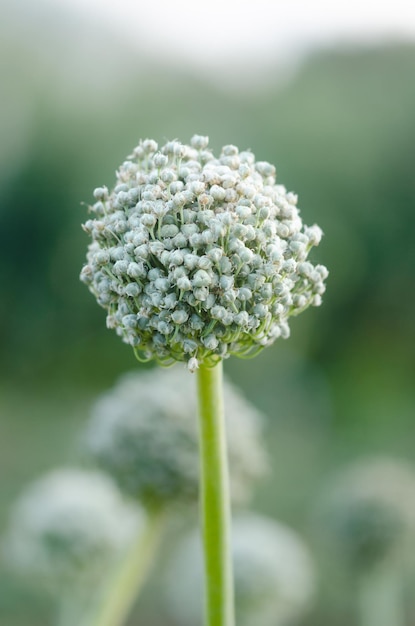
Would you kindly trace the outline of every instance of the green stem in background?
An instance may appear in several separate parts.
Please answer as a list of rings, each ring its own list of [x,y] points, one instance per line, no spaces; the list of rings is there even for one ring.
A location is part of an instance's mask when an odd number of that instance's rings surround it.
[[[165,518],[164,510],[160,507],[148,508],[144,528],[141,527],[135,541],[129,547],[114,574],[109,580],[103,591],[99,596],[96,604],[83,626],[121,626],[123,625],[146,578],[154,558],[155,553],[159,545]]]
[[[234,626],[234,599],[230,531],[231,520],[229,478],[223,403],[222,378],[222,361],[211,369],[201,365],[197,373],[198,383],[199,428],[201,467],[200,477],[201,519],[205,566],[205,626]]]
[[[406,623],[405,615],[401,573],[399,565],[395,560],[390,560],[366,573],[360,575],[359,586],[359,622],[360,626],[404,626]]]

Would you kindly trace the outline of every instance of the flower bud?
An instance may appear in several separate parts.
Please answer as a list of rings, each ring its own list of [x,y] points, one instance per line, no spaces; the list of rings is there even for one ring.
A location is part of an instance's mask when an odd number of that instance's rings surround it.
[[[35,482],[24,492],[12,509],[9,531],[6,538],[5,555],[10,565],[36,583],[44,585],[59,595],[64,588],[71,599],[84,597],[85,589],[91,589],[102,582],[102,571],[108,571],[115,566],[144,521],[142,510],[136,506],[126,505],[115,484],[105,475],[98,472],[67,468],[53,471]]]
[[[151,139],[143,140],[117,171],[117,183],[111,192],[104,186],[95,190],[95,219],[89,219],[83,227],[92,239],[81,278],[108,313],[111,325],[127,344],[136,346],[137,358],[153,359],[162,364],[194,358],[209,367],[232,354],[246,356],[273,342],[277,336],[285,337],[289,335],[288,319],[311,305],[318,306],[325,289],[327,269],[306,260],[310,249],[319,243],[322,233],[318,226],[304,227],[297,206],[297,197],[283,186],[274,184],[275,167],[264,161],[256,161],[253,154],[230,145],[225,146],[217,159],[207,148],[209,138],[195,135],[188,146],[173,140],[160,147]],[[160,321],[167,323],[178,310],[177,320],[182,318],[183,305],[188,313],[186,321],[180,323],[180,334],[166,333],[166,328]],[[226,327],[221,342],[205,341],[211,325],[216,320]],[[121,321],[129,312],[146,321],[128,329]],[[101,283],[103,270],[111,279],[111,287],[103,290]],[[268,322],[260,305],[274,300],[267,313],[272,319]],[[195,328],[193,314],[203,321],[203,326]],[[264,282],[276,288],[270,296],[269,287],[261,289]],[[249,325],[238,314],[248,313]],[[126,298],[131,310],[122,312]],[[289,275],[291,283],[283,282]],[[275,318],[274,310],[280,311]]]

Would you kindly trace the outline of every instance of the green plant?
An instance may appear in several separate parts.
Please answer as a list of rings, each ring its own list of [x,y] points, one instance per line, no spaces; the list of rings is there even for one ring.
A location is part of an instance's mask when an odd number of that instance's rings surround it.
[[[188,146],[175,141],[168,142],[159,150],[155,140],[143,140],[117,171],[117,186],[111,192],[105,187],[95,189],[94,217],[83,226],[92,239],[81,277],[107,312],[107,324],[129,344],[140,361],[154,360],[164,366],[183,360],[191,372],[197,372],[198,385],[201,469],[201,512],[206,572],[206,625],[211,626],[231,626],[234,622],[232,568],[230,553],[230,501],[222,391],[222,360],[232,355],[252,357],[281,337],[289,337],[288,319],[312,305],[319,306],[325,287],[326,267],[306,261],[310,249],[319,243],[322,233],[318,226],[304,227],[297,206],[297,197],[275,182],[275,167],[268,163],[256,160],[253,154],[230,145],[223,147],[218,159],[208,148],[208,137],[195,135]]]

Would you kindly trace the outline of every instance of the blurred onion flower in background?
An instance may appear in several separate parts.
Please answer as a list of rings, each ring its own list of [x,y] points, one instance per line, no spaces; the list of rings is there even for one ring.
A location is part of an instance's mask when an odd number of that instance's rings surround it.
[[[413,467],[403,461],[384,458],[378,458],[359,462],[346,469],[331,482],[322,498],[320,516],[329,537],[353,567],[366,569],[376,565],[402,549],[403,542],[415,531],[415,475]]]
[[[122,376],[113,389],[103,394],[93,406],[92,415],[85,434],[85,450],[101,469],[109,473],[125,493],[147,504],[194,501],[198,497],[199,465],[197,418],[197,398],[193,380],[186,370],[178,367],[166,369],[155,369],[145,372],[135,371]],[[232,497],[235,502],[243,502],[249,499],[255,482],[264,474],[267,464],[262,437],[263,415],[245,398],[240,390],[228,381],[224,381],[225,420],[229,431],[228,446]]]
[[[137,358],[144,361],[153,359],[162,364],[185,361],[192,372],[202,363],[210,366],[231,355],[252,356],[279,337],[289,337],[288,317],[299,313],[311,305],[318,306],[325,290],[326,268],[306,261],[310,248],[319,244],[323,233],[318,226],[307,227],[303,225],[297,206],[297,196],[275,182],[275,167],[264,161],[257,161],[250,151],[241,152],[233,145],[224,146],[218,159],[208,148],[208,137],[195,135],[188,146],[172,140],[160,148],[154,140],[143,140],[117,171],[117,186],[110,193],[105,186],[94,190],[96,202],[90,209],[95,215],[83,225],[92,239],[81,278],[107,311],[107,325],[133,346]]]
[[[11,514],[9,529],[5,539],[4,550],[6,559],[15,570],[23,575],[33,584],[51,591],[61,603],[60,623],[67,625],[78,623],[80,615],[98,587],[105,582],[107,576],[126,550],[137,531],[143,525],[143,514],[139,507],[127,504],[110,478],[101,473],[70,468],[53,471],[29,486],[16,503]]]
[[[321,499],[318,523],[323,530],[326,541],[334,547],[357,583],[358,593],[357,601],[361,626],[390,625],[399,626],[406,623],[405,617],[403,588],[409,556],[413,551],[415,535],[415,472],[413,467],[405,461],[386,458],[373,458],[358,462],[344,470],[330,483]]]
[[[256,514],[249,513],[234,517],[232,528],[232,547],[235,581],[236,623],[240,626],[281,626],[295,623],[309,609],[315,589],[315,575],[311,557],[301,538],[290,528],[272,519]],[[184,626],[195,626],[201,624],[201,593],[203,582],[202,550],[199,536],[194,532],[181,541],[173,554],[168,567],[166,582],[166,601],[173,616]]]

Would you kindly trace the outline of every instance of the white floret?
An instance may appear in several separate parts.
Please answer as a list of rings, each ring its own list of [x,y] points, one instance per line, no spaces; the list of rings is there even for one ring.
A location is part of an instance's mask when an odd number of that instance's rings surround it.
[[[311,247],[319,244],[323,232],[317,225],[303,226],[297,205],[297,197],[280,185],[275,185],[275,167],[264,161],[256,161],[253,154],[231,145],[224,146],[218,159],[209,151],[207,137],[195,135],[187,147],[176,140],[159,147],[152,139],[143,140],[117,172],[118,183],[111,193],[105,186],[95,189],[95,218],[87,221],[84,228],[92,239],[81,277],[108,313],[109,323],[126,342],[135,346],[135,355],[141,360],[154,359],[164,366],[180,360],[190,362],[189,370],[195,370],[195,363],[211,365],[233,354],[248,356],[274,341],[277,336],[286,337],[289,317],[321,302],[328,270],[320,265],[301,273],[299,267],[306,262]],[[255,306],[265,298],[258,290],[262,287],[262,276],[271,290],[267,295],[274,321],[261,329],[261,335],[255,332],[264,316],[262,309]],[[277,287],[288,273],[293,278],[291,286],[281,292]],[[167,313],[162,329],[163,340],[153,332],[159,327],[159,313]],[[210,333],[216,340],[205,341],[206,329],[210,329],[212,314],[217,323]],[[252,321],[241,326],[239,313],[246,313]],[[197,328],[191,322],[193,314],[197,314],[203,323]],[[133,328],[127,314],[137,315],[138,325]],[[221,282],[224,277],[232,280],[232,292]],[[116,314],[125,303],[129,313]],[[102,272],[112,281],[102,282]],[[220,317],[213,313],[222,310]]]

